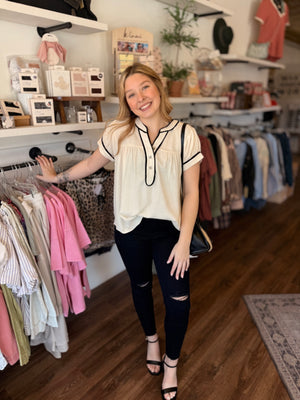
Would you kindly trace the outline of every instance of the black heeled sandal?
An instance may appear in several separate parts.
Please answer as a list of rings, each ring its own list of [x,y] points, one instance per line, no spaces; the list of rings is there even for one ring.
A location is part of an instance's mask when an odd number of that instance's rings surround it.
[[[162,389],[161,388],[162,399],[164,400],[168,400],[163,396],[166,394],[173,392],[175,392],[175,396],[170,400],[176,400],[177,396],[178,387],[176,386],[177,387],[173,387]],[[162,362],[162,367],[163,369],[165,364],[168,368],[175,368],[177,367],[177,363],[175,366],[172,366],[166,363],[165,359],[166,357],[166,355],[164,355]]]
[[[154,372],[152,371],[147,367],[148,372],[152,375],[155,376],[161,375],[160,374],[162,370],[162,361],[146,360],[146,364],[155,365],[160,367],[159,370],[160,371]],[[159,338],[153,341],[149,341],[146,336],[146,341],[149,343],[155,343],[159,341]]]

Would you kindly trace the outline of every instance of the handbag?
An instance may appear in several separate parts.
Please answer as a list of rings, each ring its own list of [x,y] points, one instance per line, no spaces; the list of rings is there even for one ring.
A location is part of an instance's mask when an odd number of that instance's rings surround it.
[[[202,253],[211,251],[213,247],[210,237],[201,225],[199,217],[197,216],[192,235],[190,246],[190,256],[197,256]],[[184,143],[184,139],[185,133],[186,123],[183,123],[181,133],[181,167],[182,171],[181,176],[181,185],[183,189],[183,163]]]
[[[270,42],[265,42],[267,43],[251,43],[247,51],[247,56],[253,58],[263,59],[267,59],[268,55]]]

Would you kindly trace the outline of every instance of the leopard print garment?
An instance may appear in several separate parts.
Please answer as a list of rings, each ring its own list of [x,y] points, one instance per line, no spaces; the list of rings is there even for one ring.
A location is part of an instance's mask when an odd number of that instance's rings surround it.
[[[108,248],[114,244],[114,225],[113,200],[114,172],[101,169],[100,171],[86,178],[75,180],[58,186],[71,196],[77,208],[78,213],[87,232],[91,240],[91,244],[87,250],[87,254],[93,250],[103,248]]]

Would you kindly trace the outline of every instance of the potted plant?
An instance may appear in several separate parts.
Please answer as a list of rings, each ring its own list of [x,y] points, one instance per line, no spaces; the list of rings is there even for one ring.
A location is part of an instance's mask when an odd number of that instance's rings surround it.
[[[180,97],[184,81],[193,69],[193,66],[189,64],[179,63],[179,51],[184,47],[189,50],[196,48],[199,38],[191,33],[186,32],[187,28],[191,28],[193,23],[195,20],[193,14],[191,14],[191,8],[195,0],[184,0],[179,8],[178,2],[174,7],[166,8],[166,9],[171,19],[171,24],[169,28],[164,28],[161,32],[161,38],[162,42],[175,47],[175,61],[163,62],[163,76],[168,79],[168,90],[170,96]],[[176,91],[173,90],[177,87]]]

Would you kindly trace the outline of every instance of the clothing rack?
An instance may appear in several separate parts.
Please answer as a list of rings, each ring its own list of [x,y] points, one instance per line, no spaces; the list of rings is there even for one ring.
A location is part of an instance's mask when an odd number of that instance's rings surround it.
[[[199,14],[194,13],[194,20],[196,21],[200,18],[213,16],[218,15],[222,15],[223,13],[223,11],[216,11],[212,12]]]
[[[84,254],[86,258],[94,255],[100,255],[105,253],[111,251],[112,247],[113,246],[104,246],[97,249],[90,251],[84,251]]]
[[[40,37],[43,37],[44,34],[52,32],[57,30],[68,29],[72,28],[72,24],[71,22],[67,22],[65,23],[64,23],[50,27],[47,28],[37,27],[37,31]]]
[[[33,161],[24,162],[11,165],[7,166],[0,167],[0,171],[8,171],[21,168],[25,168],[29,167],[33,165],[38,165],[38,162],[34,159],[38,156],[40,156],[42,155],[48,158],[52,159],[53,162],[57,161],[57,157],[55,156],[48,155],[41,152],[40,148],[36,147],[30,148],[29,155],[32,160]]]
[[[197,118],[211,118],[211,115],[203,114],[195,114],[192,112],[190,112],[189,117],[190,118],[196,117]]]
[[[76,151],[79,152],[89,154],[92,152],[89,150],[83,149],[79,147],[77,147],[73,144],[75,143],[70,142],[66,144],[65,148],[68,153],[72,153]]]
[[[81,130],[77,130],[73,131],[65,131],[62,133],[68,133],[80,135],[83,135],[83,131]],[[52,134],[57,135],[63,132],[52,132]]]
[[[273,124],[268,121],[264,121],[258,120],[254,123],[249,125],[235,124],[230,122],[226,123],[228,124],[222,127],[227,128],[238,129],[250,130],[258,130],[265,131],[266,129],[271,130],[269,129],[273,129]]]

